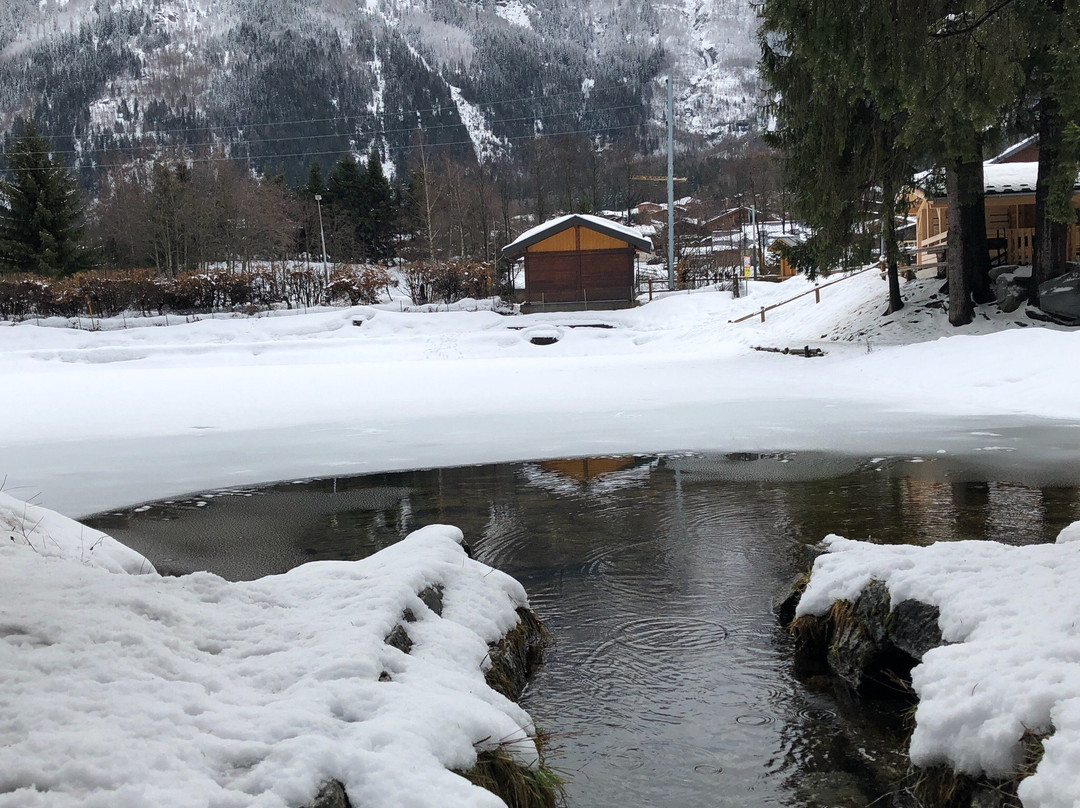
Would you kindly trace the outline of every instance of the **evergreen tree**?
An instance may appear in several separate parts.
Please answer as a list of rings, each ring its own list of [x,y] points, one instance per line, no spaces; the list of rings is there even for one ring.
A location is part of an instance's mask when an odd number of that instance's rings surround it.
[[[903,76],[903,102],[911,109],[907,138],[932,150],[936,164],[945,166],[948,203],[949,320],[956,326],[970,323],[974,316],[972,302],[983,303],[993,299],[989,278],[990,261],[987,244],[983,169],[984,143],[988,130],[1000,122],[1019,97],[1023,78],[1022,62],[1031,47],[1014,9],[998,0],[912,0],[903,12],[924,24],[899,28],[897,53],[907,56],[896,63]]]
[[[1036,98],[1037,131],[1039,143],[1039,167],[1036,191],[1036,217],[1034,238],[1032,303],[1039,305],[1039,284],[1064,271],[1067,257],[1068,225],[1076,221],[1072,200],[1080,159],[1080,99],[1076,91],[1080,76],[1080,0],[1026,0],[1019,12],[1027,26],[1032,48],[1027,70],[1032,95]]]
[[[359,258],[360,249],[356,241],[356,237],[363,208],[363,177],[358,164],[351,154],[347,154],[338,160],[328,178],[325,199],[330,210],[324,209],[324,215],[330,212],[333,223],[329,228],[331,239],[335,245],[333,249],[336,260],[355,260]]]
[[[877,0],[766,0],[762,9],[762,72],[777,94],[771,107],[777,122],[770,139],[785,157],[785,179],[799,213],[815,232],[807,246],[818,268],[827,268],[845,261],[876,206],[882,232],[889,277],[889,312],[902,308],[898,276],[899,250],[895,225],[901,191],[913,174],[913,157],[900,141],[907,113],[894,102],[898,92],[890,54],[880,41],[896,22]]]
[[[23,272],[58,277],[89,268],[93,263],[91,254],[84,244],[83,208],[75,181],[59,159],[52,155],[50,141],[38,133],[31,121],[7,153],[8,177],[0,183],[0,272]]]
[[[321,164],[317,160],[313,160],[309,166],[307,184],[303,190],[308,196],[313,198],[316,195],[322,195],[326,193],[325,183],[324,183]]]
[[[394,255],[393,239],[396,233],[397,220],[393,190],[383,171],[381,160],[377,151],[373,149],[369,155],[362,183],[363,205],[358,222],[357,236],[367,260],[383,261]]]

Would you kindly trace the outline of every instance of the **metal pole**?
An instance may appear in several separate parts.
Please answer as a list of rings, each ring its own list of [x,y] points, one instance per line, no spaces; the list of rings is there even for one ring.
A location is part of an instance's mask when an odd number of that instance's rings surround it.
[[[319,194],[315,194],[315,199],[317,203],[320,228],[320,232],[323,268],[324,272],[328,272],[327,265],[327,259],[322,215],[321,214],[321,202],[322,196]]]
[[[674,265],[674,183],[673,160],[673,124],[674,110],[672,78],[670,74],[667,78],[667,103],[668,146],[667,181],[668,213],[668,253],[667,257],[668,269],[668,282],[669,290],[674,290],[675,286]]]
[[[751,258],[752,274],[754,279],[758,280],[758,264],[757,245],[758,239],[757,234],[756,205],[752,204],[750,209],[751,227]]]

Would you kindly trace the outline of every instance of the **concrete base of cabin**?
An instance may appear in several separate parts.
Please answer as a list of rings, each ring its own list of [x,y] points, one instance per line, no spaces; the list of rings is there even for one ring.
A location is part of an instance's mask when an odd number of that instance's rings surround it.
[[[531,302],[521,303],[521,314],[528,314],[548,312],[608,311],[631,308],[636,305],[635,301],[623,300],[619,301],[591,301],[587,302],[579,301],[559,303],[541,303]]]

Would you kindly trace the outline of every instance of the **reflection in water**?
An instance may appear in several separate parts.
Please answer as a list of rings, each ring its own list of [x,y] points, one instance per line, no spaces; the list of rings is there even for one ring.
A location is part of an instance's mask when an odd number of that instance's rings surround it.
[[[866,805],[886,788],[879,766],[903,768],[902,735],[894,719],[880,720],[831,693],[816,692],[790,675],[790,642],[773,618],[773,601],[805,563],[803,547],[830,532],[887,542],[990,538],[1019,543],[1048,541],[1080,514],[1076,479],[1059,488],[1030,488],[1021,476],[1004,483],[933,458],[865,459],[801,454],[769,454],[714,457],[625,458],[449,469],[332,481],[311,481],[181,501],[98,518],[91,523],[178,571],[206,567],[235,579],[281,571],[307,559],[364,557],[421,525],[439,522],[460,525],[479,558],[519,578],[558,641],[526,697],[526,706],[562,750],[553,763],[567,774],[572,806]]]

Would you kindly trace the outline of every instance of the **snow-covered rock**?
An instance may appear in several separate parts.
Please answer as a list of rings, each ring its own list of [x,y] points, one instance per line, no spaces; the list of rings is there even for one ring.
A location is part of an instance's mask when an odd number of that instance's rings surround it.
[[[517,624],[516,608],[527,604],[525,592],[514,579],[466,557],[457,528],[431,525],[362,562],[312,562],[283,575],[235,584],[205,572],[178,578],[160,577],[118,550],[123,546],[43,508],[22,505],[5,495],[2,514],[17,538],[0,544],[0,677],[4,681],[0,726],[0,807],[11,808],[186,806],[295,806],[308,803],[328,779],[343,782],[353,806],[500,806],[502,801],[450,771],[470,769],[479,750],[500,746],[530,766],[538,759],[527,712],[484,684],[488,646]],[[384,641],[409,609],[415,619],[406,629],[413,645],[407,654]],[[417,594],[430,585],[442,585],[442,615],[434,613]]]
[[[928,547],[876,545],[829,535],[824,542],[827,552],[818,558],[795,615],[822,615],[838,600],[853,602],[875,580],[887,586],[893,608],[909,599],[938,609],[943,645],[926,652],[912,672],[912,684],[919,698],[910,748],[911,761],[922,767],[944,764],[965,775],[999,777],[1014,773],[1020,761],[1024,733],[1051,734],[1036,772],[1020,784],[1019,794],[1026,808],[1064,808],[1075,805],[1080,788],[1080,593],[1075,583],[1080,572],[1080,522],[1063,530],[1056,544],[1016,547],[981,541],[938,543]]]

